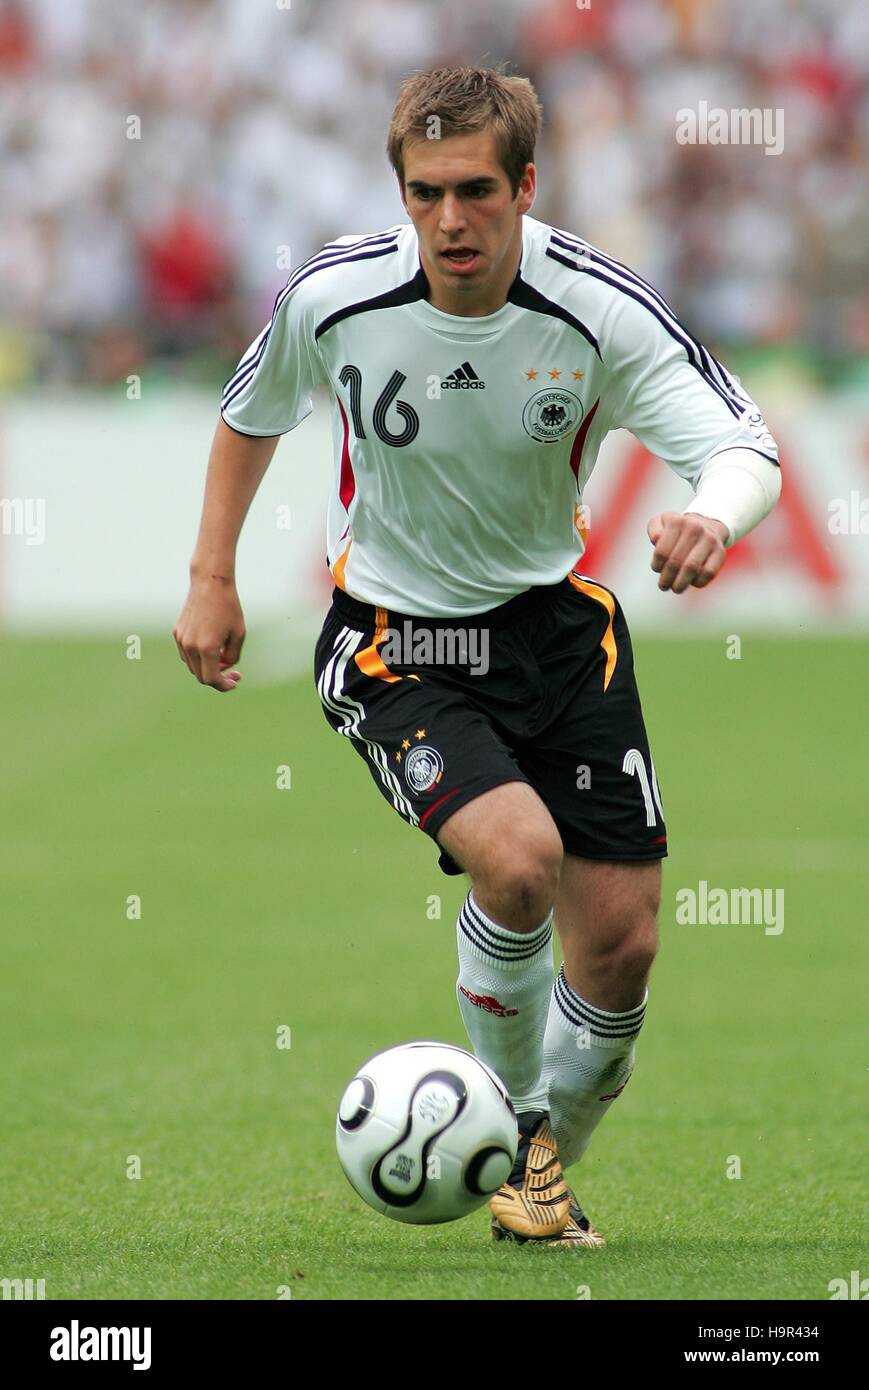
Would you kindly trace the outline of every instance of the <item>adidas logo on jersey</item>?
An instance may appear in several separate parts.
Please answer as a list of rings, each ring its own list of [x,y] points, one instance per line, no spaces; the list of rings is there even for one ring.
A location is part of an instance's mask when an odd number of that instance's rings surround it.
[[[470,363],[466,361],[458,368],[449,374],[440,384],[443,389],[485,389],[486,383],[479,379]]]

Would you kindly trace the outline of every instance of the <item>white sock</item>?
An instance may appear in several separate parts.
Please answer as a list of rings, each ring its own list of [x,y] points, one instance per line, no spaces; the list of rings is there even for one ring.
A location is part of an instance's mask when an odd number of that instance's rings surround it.
[[[516,933],[492,921],[476,904],[471,890],[461,908],[457,924],[459,971],[456,988],[458,1004],[474,1053],[501,1077],[517,1113],[547,1109],[546,1086],[542,1078],[543,1040],[553,980],[552,911],[534,932]]]
[[[648,989],[641,1004],[624,1012],[609,1012],[588,1004],[567,983],[562,966],[554,983],[545,1034],[543,1072],[548,1088],[548,1102],[562,1166],[564,1170],[581,1157],[588,1145],[593,1131],[631,1076],[635,1058],[635,1039],[643,1024]]]

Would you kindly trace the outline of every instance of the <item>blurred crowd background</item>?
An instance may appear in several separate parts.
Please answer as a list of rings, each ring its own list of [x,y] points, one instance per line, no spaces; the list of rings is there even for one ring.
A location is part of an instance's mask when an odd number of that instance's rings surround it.
[[[406,219],[384,151],[387,125],[402,75],[438,64],[506,61],[534,80],[547,123],[537,158],[543,185],[533,215],[581,235],[632,265],[670,299],[695,333],[721,347],[798,351],[830,378],[856,370],[869,347],[869,6],[865,0],[593,0],[586,9],[571,0],[46,0],[0,0],[0,386],[116,381],[137,370],[204,380],[225,376],[266,318],[288,270],[338,234],[371,232]],[[758,146],[680,145],[675,138],[677,110],[723,107],[783,110],[784,152],[769,156]]]

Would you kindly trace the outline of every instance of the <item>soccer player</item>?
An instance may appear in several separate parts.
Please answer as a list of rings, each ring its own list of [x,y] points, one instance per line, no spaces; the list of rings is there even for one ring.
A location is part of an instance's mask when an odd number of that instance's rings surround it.
[[[470,887],[458,917],[458,1004],[474,1052],[502,1076],[518,1116],[521,1142],[512,1175],[490,1202],[494,1237],[582,1248],[604,1244],[564,1179],[632,1073],[656,947],[661,865],[668,846],[661,797],[636,688],[628,627],[615,594],[580,568],[585,541],[582,494],[607,431],[624,426],[693,486],[690,505],[650,519],[651,565],[661,589],[677,594],[713,581],[731,545],[767,515],[781,492],[776,446],[754,402],[648,284],[606,253],[533,217],[540,107],[529,80],[490,69],[455,68],[414,75],[401,85],[387,146],[409,221],[372,235],[338,237],[294,272],[226,387],[211,456],[188,599],[173,631],[180,654],[198,680],[222,692],[236,688],[244,625],[233,572],[236,543],[246,512],[281,436],[309,414],[313,387],[328,386],[333,420],[334,472],[326,538],[335,591],[314,654],[316,682],[326,719],[363,757],[381,794],[403,819],[437,842],[443,872],[469,874]],[[553,979],[552,924],[559,931],[564,963]]]

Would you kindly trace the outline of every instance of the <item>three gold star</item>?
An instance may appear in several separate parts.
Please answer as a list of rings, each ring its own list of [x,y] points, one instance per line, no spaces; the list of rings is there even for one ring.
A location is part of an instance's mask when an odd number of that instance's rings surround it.
[[[402,740],[401,749],[394,754],[396,759],[399,763],[402,761],[403,751],[409,750],[412,746],[410,740],[406,738]],[[416,730],[415,735],[416,739],[420,740],[426,736],[426,730],[423,728]]]
[[[528,380],[536,380],[540,374],[536,369],[531,369],[526,371],[525,375]],[[548,373],[551,379],[556,380],[560,379],[562,373],[560,369],[551,369]],[[572,373],[573,379],[578,381],[584,379],[584,373],[578,369],[574,369]]]

